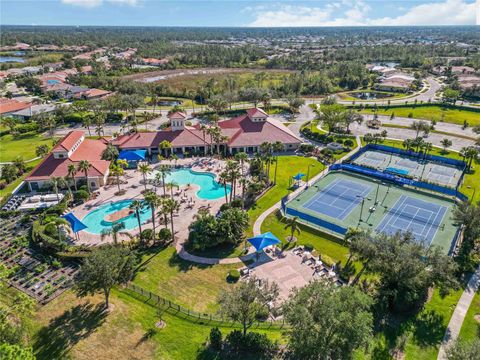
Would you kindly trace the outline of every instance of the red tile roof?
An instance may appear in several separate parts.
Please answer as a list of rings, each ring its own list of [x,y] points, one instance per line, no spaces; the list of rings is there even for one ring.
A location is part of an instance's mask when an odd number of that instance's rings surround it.
[[[76,130],[78,131],[72,131],[65,136],[55,147],[53,150],[61,150],[69,152],[72,148],[83,135],[84,137],[84,132],[82,131]]]
[[[250,118],[259,117],[268,117],[268,114],[264,111],[262,109],[256,108],[252,108],[247,110],[247,114]]]
[[[180,119],[182,120],[187,118],[187,115],[185,113],[178,111],[175,112],[167,115],[167,117],[170,119]]]
[[[171,143],[173,147],[179,147],[202,146],[204,145],[203,136],[203,131],[193,128],[185,128],[185,130],[180,130],[174,131],[167,129],[156,132],[145,132],[121,136],[112,141],[112,144],[118,146],[122,149],[157,148],[163,140]],[[205,133],[205,140],[208,144],[211,141],[209,135]]]
[[[13,112],[28,108],[32,105],[31,103],[23,102],[12,99],[2,98],[0,98],[0,114],[12,113]]]
[[[53,177],[64,177],[68,175],[68,165],[73,163],[76,167],[81,160],[88,160],[91,166],[87,173],[89,177],[104,177],[108,172],[110,161],[101,160],[101,156],[106,146],[103,141],[97,140],[85,139],[69,158],[61,159],[55,159],[52,152],[35,168],[32,171],[26,179],[27,181],[44,180]],[[84,178],[84,172],[77,171],[75,178]]]
[[[98,89],[92,88],[94,89],[89,89],[85,91],[75,94],[76,99],[77,98],[84,97],[88,99],[91,98],[102,97],[107,95],[111,93],[111,92],[106,90]]]

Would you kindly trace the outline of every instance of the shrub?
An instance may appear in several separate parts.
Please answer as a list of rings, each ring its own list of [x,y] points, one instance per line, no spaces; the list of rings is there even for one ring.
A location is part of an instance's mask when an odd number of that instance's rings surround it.
[[[220,210],[219,208],[220,212],[222,212],[231,208],[231,205],[228,203],[223,203],[220,208]]]
[[[54,268],[58,269],[62,267],[62,263],[59,260],[55,259],[51,262],[51,264]]]
[[[344,144],[344,140],[340,138],[336,139],[335,142],[337,142],[339,144]]]
[[[143,230],[140,236],[141,240],[145,241],[149,241],[153,239],[153,230],[151,229],[146,229],[144,230]]]
[[[123,119],[123,118],[122,114],[118,113],[108,113],[106,117],[106,122],[109,123],[118,123],[122,121]]]
[[[230,206],[233,208],[241,208],[243,207],[243,203],[242,199],[235,199],[231,201]]]
[[[72,113],[74,114],[69,114],[67,115],[63,118],[64,122],[69,123],[79,123],[83,121],[83,116],[77,113]]]
[[[32,122],[32,123],[19,124],[15,126],[15,131],[21,134],[27,133],[30,132],[34,132],[38,131],[39,127],[37,123]]]
[[[172,238],[172,234],[169,228],[161,228],[158,233],[158,239],[161,243],[165,243],[166,242]],[[147,230],[149,230],[148,228]]]
[[[348,147],[352,147],[354,144],[354,142],[350,139],[346,139],[343,143],[344,145]]]
[[[312,251],[314,250],[314,246],[312,244],[308,243],[307,242],[304,246],[304,249],[311,252]]]
[[[0,183],[0,190],[6,189],[5,188],[7,185],[7,183],[3,180],[1,180]]]
[[[77,201],[84,201],[88,199],[89,197],[89,193],[87,191],[83,190],[79,190],[74,193],[74,200]]]
[[[408,114],[408,118],[413,118],[413,113],[411,112],[409,113]]]
[[[214,350],[218,351],[222,349],[222,335],[221,331],[217,328],[212,328],[210,332],[209,341],[210,348]]]
[[[240,278],[240,274],[238,270],[234,269],[233,269],[228,272],[228,280],[231,282],[237,282]]]
[[[241,352],[247,352],[251,355],[255,354],[257,359],[269,359],[274,358],[275,353],[278,351],[278,345],[270,340],[267,335],[254,332],[250,332],[243,336],[242,332],[238,330],[235,330],[227,335],[225,341],[228,346],[231,353],[239,357]]]

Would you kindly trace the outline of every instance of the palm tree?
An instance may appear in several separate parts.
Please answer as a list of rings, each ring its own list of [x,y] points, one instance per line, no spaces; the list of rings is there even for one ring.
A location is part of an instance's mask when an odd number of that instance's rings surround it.
[[[236,179],[240,176],[239,168],[239,164],[238,162],[229,160],[226,165],[226,170],[228,179],[231,183],[230,202],[232,201],[232,198],[235,194],[236,183]]]
[[[169,148],[172,153],[172,145],[169,141],[165,140],[164,140],[159,144],[159,148],[162,154],[164,150],[165,152],[165,156],[167,156],[168,158],[168,154],[169,155],[167,151]]]
[[[166,213],[170,214],[171,233],[172,237],[172,242],[174,242],[175,238],[173,215],[173,214],[179,210],[180,206],[178,202],[172,199],[165,199],[163,203],[163,211]]]
[[[104,240],[104,238],[111,235],[114,243],[116,246],[118,243],[118,236],[120,232],[124,229],[125,229],[125,224],[122,222],[116,222],[109,228],[111,229],[104,229],[101,233],[101,239]]]
[[[363,116],[356,111],[352,110],[348,110],[345,115],[344,120],[346,124],[346,132],[349,133],[350,133],[350,131],[349,127],[352,123],[356,122],[360,125],[363,121]]]
[[[146,176],[152,172],[152,168],[146,163],[143,163],[138,166],[138,170],[142,175],[144,184],[145,192],[147,189],[147,185]]]
[[[75,179],[75,175],[77,172],[77,170],[74,164],[72,163],[73,164],[69,164],[67,168],[67,176],[72,180],[75,190],[76,192],[77,190],[77,185]]]
[[[479,152],[475,147],[471,146],[467,147],[465,147],[461,149],[460,153],[467,161],[467,170],[470,171],[473,160],[476,160],[478,157]]]
[[[151,210],[151,215],[153,230],[153,234],[154,244],[156,240],[156,235],[155,230],[156,232],[155,213],[156,208],[160,203],[160,199],[157,194],[151,191],[147,191],[149,192],[146,192],[144,198],[146,203],[150,206]]]
[[[284,145],[282,142],[278,141],[272,144],[272,151],[274,152],[275,156],[275,162],[274,181],[275,186],[276,184],[277,175],[278,159],[278,152],[280,152],[284,150]]]
[[[249,183],[249,180],[244,177],[242,177],[241,179],[240,177],[240,182],[242,189],[242,207],[244,207],[245,201],[245,190]]]
[[[447,153],[447,147],[448,149],[451,145],[452,147],[452,141],[450,139],[446,138],[445,137],[442,141],[441,139],[441,144],[443,147],[443,152],[446,153]]]
[[[166,188],[170,190],[171,198],[172,199],[174,198],[173,189],[176,187],[178,187],[178,184],[176,182],[172,181],[166,184],[165,183],[166,187]]]
[[[60,226],[70,226],[70,223],[65,219],[61,217],[55,216],[50,216],[45,219],[45,227],[46,227],[50,224],[55,226],[57,230],[57,233],[59,244],[63,243],[62,242],[62,238],[60,230]]]
[[[288,240],[289,242],[293,242],[294,240],[294,235],[296,231],[298,235],[302,231],[300,230],[300,226],[298,222],[298,217],[294,216],[296,217],[288,218],[286,220],[286,225],[284,228],[285,230],[289,228],[291,233]]]
[[[222,171],[224,172],[220,173],[219,178],[220,182],[223,183],[224,187],[225,197],[225,201],[226,205],[228,203],[227,190],[227,183],[229,179],[229,175],[227,171]]]
[[[133,200],[129,207],[130,209],[135,211],[135,214],[137,219],[139,230],[140,237],[139,235],[140,241],[141,239],[142,229],[141,225],[140,212],[141,211],[143,207],[143,203],[141,201],[137,200]]]
[[[57,199],[57,201],[60,201],[59,194],[59,187],[63,186],[64,182],[64,179],[60,177],[56,177],[54,176],[50,178],[50,182],[56,195]]]
[[[104,160],[112,161],[116,160],[119,154],[119,153],[116,147],[110,144],[109,143],[103,152],[102,151],[101,159]]]
[[[111,174],[116,177],[118,189],[119,194],[121,192],[120,183],[120,176],[124,176],[124,167],[128,167],[128,162],[125,160],[118,160],[116,164],[112,164],[110,168]]]
[[[375,250],[370,239],[370,233],[363,231],[357,231],[350,236],[350,246],[349,244],[350,251],[362,264],[362,268],[357,274],[355,278],[352,282],[352,285],[357,283],[365,270],[366,270],[369,262],[372,257],[375,256]]]
[[[88,171],[91,166],[90,162],[87,160],[81,160],[78,165],[78,170],[84,172],[88,190],[90,193],[90,185],[88,179]]]
[[[171,169],[169,166],[165,165],[161,165],[159,169],[158,168],[158,172],[161,176],[163,191],[163,195],[166,196],[166,188],[165,177],[171,173]]]

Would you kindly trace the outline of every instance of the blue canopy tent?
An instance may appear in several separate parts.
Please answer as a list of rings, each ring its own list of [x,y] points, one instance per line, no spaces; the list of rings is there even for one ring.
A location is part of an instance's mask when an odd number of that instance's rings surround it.
[[[143,161],[146,159],[146,155],[147,151],[145,150],[121,150],[118,157],[120,159],[128,161]]]
[[[62,216],[62,218],[63,218],[69,222],[71,226],[71,228],[74,234],[77,235],[78,232],[83,230],[87,228],[87,226],[77,218],[74,214],[70,212],[70,213],[67,214]]]
[[[262,234],[248,239],[248,240],[255,248],[257,252],[261,252],[264,248],[273,245],[280,244],[281,242],[277,237],[270,232],[267,232]]]
[[[295,181],[299,181],[306,175],[302,173],[298,173],[297,175],[293,176],[293,179],[297,180]]]

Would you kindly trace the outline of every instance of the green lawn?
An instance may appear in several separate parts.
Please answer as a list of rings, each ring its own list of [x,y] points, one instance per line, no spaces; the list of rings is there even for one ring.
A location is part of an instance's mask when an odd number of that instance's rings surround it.
[[[432,105],[433,106],[409,107],[398,107],[392,106],[387,109],[379,108],[377,112],[380,115],[386,115],[390,116],[393,112],[396,117],[409,117],[410,113],[412,118],[421,119],[440,121],[462,125],[466,119],[470,126],[480,126],[480,113],[468,110],[450,109]],[[373,114],[375,109],[363,109],[363,113]]]
[[[321,232],[303,225],[301,225],[301,233],[294,236],[297,237],[297,243],[302,245],[311,244],[327,263],[332,263],[341,261],[344,265],[348,257],[349,252],[348,248],[340,244],[337,239]],[[281,214],[279,211],[269,215],[262,224],[262,232],[270,231],[276,235],[284,243],[286,243],[286,237],[290,235],[290,230],[285,228],[285,224],[281,218]]]
[[[466,315],[461,330],[460,335],[460,339],[470,341],[476,338],[480,337],[480,294],[478,291],[474,297],[472,302]]]
[[[0,138],[0,162],[5,162],[12,161],[19,156],[26,160],[28,160],[36,157],[35,151],[37,146],[45,144],[52,148],[52,140],[43,136],[38,134],[27,133],[25,134],[21,134],[14,137],[9,134],[5,135]]]
[[[169,247],[155,254],[146,254],[142,260],[146,262],[134,279],[135,284],[160,296],[192,310],[203,312],[214,313],[217,309],[216,301],[221,289],[231,286],[226,280],[228,271],[232,269],[240,268],[242,264],[226,265],[217,265],[213,266],[196,264],[182,260],[177,256],[173,248]]]
[[[250,225],[247,235],[253,235],[252,227],[256,219],[266,210],[279,201],[290,192],[291,181],[293,176],[300,172],[307,174],[310,165],[310,179],[325,169],[324,165],[313,158],[302,157],[298,156],[278,156],[277,184],[261,197],[252,208],[248,210]],[[270,178],[273,180],[274,173],[274,169],[271,170]]]

